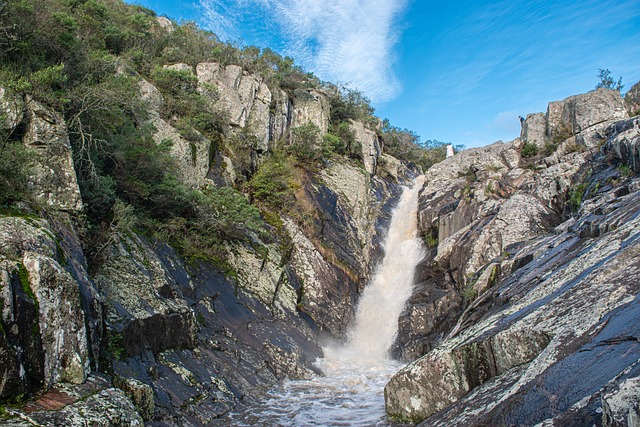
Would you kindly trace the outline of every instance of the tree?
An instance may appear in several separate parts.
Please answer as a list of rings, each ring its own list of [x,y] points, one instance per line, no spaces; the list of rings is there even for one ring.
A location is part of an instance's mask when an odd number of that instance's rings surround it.
[[[618,78],[617,83],[611,76],[611,71],[608,69],[598,69],[598,72],[597,76],[601,81],[596,85],[596,89],[601,88],[605,88],[609,89],[616,90],[620,92],[624,86],[622,83],[622,77]]]

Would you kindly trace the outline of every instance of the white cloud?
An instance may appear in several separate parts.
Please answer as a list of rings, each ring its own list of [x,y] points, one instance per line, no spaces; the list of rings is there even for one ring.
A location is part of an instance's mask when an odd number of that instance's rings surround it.
[[[345,83],[362,91],[375,102],[385,102],[399,94],[401,86],[394,72],[394,47],[398,39],[399,31],[397,25],[399,16],[406,6],[407,0],[227,0],[223,3],[211,0],[201,0],[205,18],[211,28],[224,39],[237,38],[244,22],[259,13],[267,20],[274,22],[284,42],[284,54],[288,55],[324,80]]]

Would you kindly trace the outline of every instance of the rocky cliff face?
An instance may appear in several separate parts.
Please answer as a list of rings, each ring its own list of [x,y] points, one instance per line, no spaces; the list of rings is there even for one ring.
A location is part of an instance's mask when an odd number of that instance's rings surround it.
[[[78,228],[82,205],[64,118],[49,107],[28,99],[13,99],[2,88],[0,96],[4,129],[11,130],[33,154],[30,185],[44,213],[28,217],[0,216],[0,401],[9,402],[36,395],[23,409],[7,408],[12,425],[84,425],[84,418],[94,420],[102,414],[100,425],[205,425],[242,402],[260,396],[280,378],[303,379],[316,374],[312,361],[322,354],[317,342],[326,335],[341,339],[352,315],[355,301],[381,255],[380,243],[400,186],[416,174],[390,155],[377,167],[382,151],[378,136],[360,123],[352,122],[365,156],[364,169],[347,160],[333,159],[299,190],[316,215],[311,220],[312,235],[289,217],[279,219],[288,238],[262,239],[255,235],[246,243],[230,242],[222,249],[224,262],[185,261],[171,246],[114,226],[90,260],[85,257]],[[321,92],[297,90],[290,96],[281,90],[273,95],[260,76],[248,73],[237,66],[203,63],[194,67],[176,63],[167,68],[194,74],[212,109],[224,109],[229,116],[229,135],[245,132],[256,142],[251,148],[256,159],[269,155],[270,148],[288,139],[291,129],[311,122],[325,134],[330,120],[329,102]],[[195,130],[188,140],[161,115],[163,96],[149,81],[139,79],[139,91],[150,112],[145,122],[153,127],[153,139],[159,144],[171,140],[171,154],[179,166],[179,179],[193,187],[233,184],[237,178],[231,158],[214,149],[214,144]]]
[[[527,115],[520,140],[463,152],[431,168],[421,195],[420,222],[426,242],[433,247],[419,275],[420,282],[401,320],[398,354],[410,360],[422,356],[395,375],[384,389],[388,415],[393,419],[428,425],[581,425],[631,425],[637,409],[629,399],[638,371],[637,321],[638,309],[638,223],[640,182],[636,176],[640,127],[638,116],[630,119],[617,92],[599,90],[550,104],[546,114]],[[523,156],[526,143],[537,145],[540,154]]]

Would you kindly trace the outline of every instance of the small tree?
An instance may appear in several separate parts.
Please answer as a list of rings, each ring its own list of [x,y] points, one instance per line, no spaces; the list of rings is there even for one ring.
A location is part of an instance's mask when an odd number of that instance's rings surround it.
[[[598,73],[597,75],[600,80],[600,82],[596,85],[596,89],[601,88],[605,88],[619,91],[620,92],[624,86],[622,83],[622,76],[616,82],[611,75],[611,71],[608,69],[598,69]]]

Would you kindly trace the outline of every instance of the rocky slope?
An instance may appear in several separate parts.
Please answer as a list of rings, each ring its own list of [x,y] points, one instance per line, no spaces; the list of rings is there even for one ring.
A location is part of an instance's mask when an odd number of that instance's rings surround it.
[[[204,425],[235,407],[240,402],[260,395],[279,379],[315,376],[313,362],[321,353],[317,343],[322,335],[342,338],[360,289],[367,280],[380,255],[380,241],[401,184],[416,174],[387,154],[383,166],[377,167],[383,149],[378,135],[360,122],[351,122],[364,159],[362,168],[348,159],[335,158],[299,190],[313,211],[318,233],[311,235],[290,217],[281,218],[282,230],[270,229],[271,234],[286,233],[287,238],[262,239],[255,235],[249,243],[227,242],[223,265],[201,260],[186,262],[171,246],[114,225],[93,259],[85,257],[81,235],[82,202],[74,169],[67,127],[60,113],[31,99],[17,99],[1,88],[2,126],[32,152],[29,184],[41,209],[27,216],[0,216],[0,400],[6,402],[29,401],[23,408],[8,406],[0,416],[8,425],[84,425],[87,419],[100,425]],[[324,93],[296,90],[291,97],[284,92],[272,94],[259,75],[250,74],[238,66],[204,63],[195,65],[173,64],[166,67],[197,76],[200,91],[210,100],[210,109],[228,111],[230,122],[228,137],[242,133],[253,136],[252,159],[256,166],[297,126],[312,123],[326,133],[329,121],[329,104]],[[161,117],[162,93],[146,80],[139,78],[140,96],[150,108],[146,123],[153,126],[156,143],[172,139],[171,154],[179,165],[180,179],[194,187],[232,185],[237,178],[233,161],[200,133],[186,140],[177,129]],[[118,73],[132,73],[121,66]]]
[[[429,169],[421,197],[420,223],[427,243],[433,247],[419,274],[419,284],[402,317],[397,353],[406,359],[417,359],[394,376],[384,389],[389,418],[427,425],[637,425],[637,383],[640,348],[638,344],[639,239],[640,187],[639,170],[640,119],[634,114],[632,92],[624,103],[617,92],[601,89],[548,104],[548,112],[528,115],[519,139],[461,153]]]

